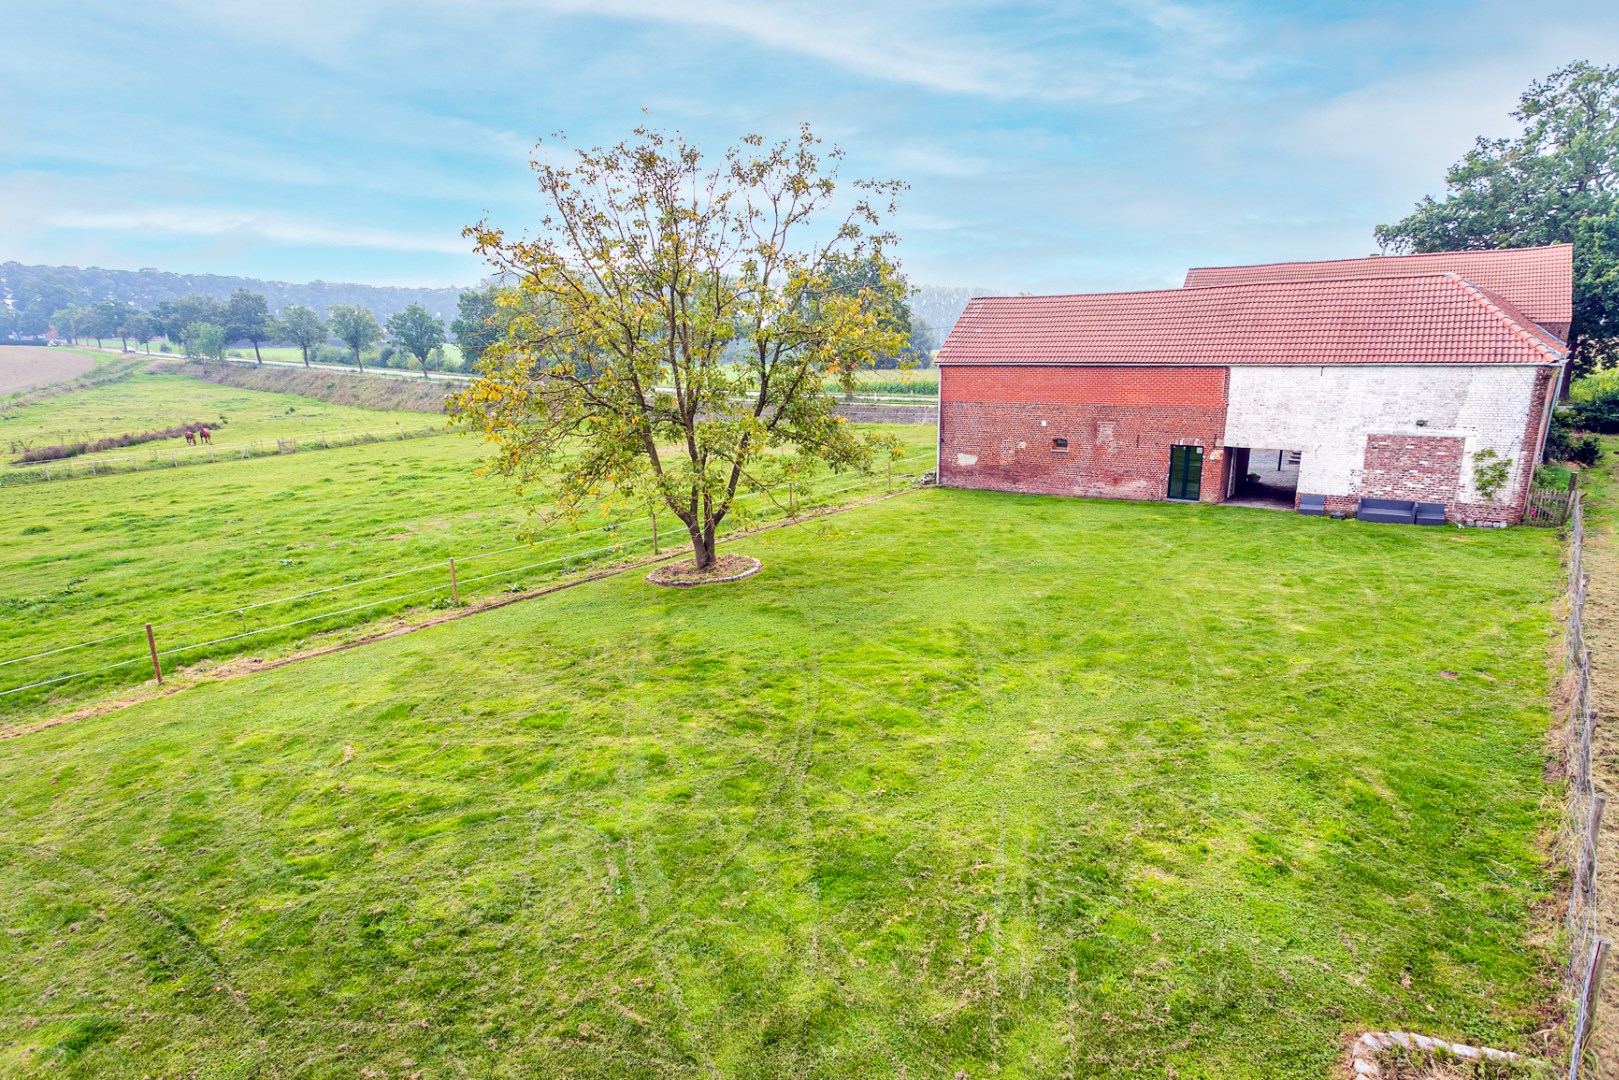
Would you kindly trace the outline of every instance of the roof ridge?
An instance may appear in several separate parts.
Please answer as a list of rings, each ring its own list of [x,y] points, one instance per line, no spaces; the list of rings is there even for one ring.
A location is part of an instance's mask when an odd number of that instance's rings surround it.
[[[1536,252],[1545,252],[1565,248],[1572,248],[1574,244],[1565,242],[1518,247],[1467,249],[1454,251],[1412,252],[1396,255],[1379,254],[1321,259],[1285,260],[1278,262],[1239,264],[1219,264],[1189,267],[1187,277],[1199,271],[1218,270],[1251,270],[1274,266],[1301,266],[1363,262],[1375,260],[1390,261],[1412,258],[1458,256],[1505,256]]]
[[[1444,276],[1457,282],[1475,301],[1504,322],[1516,333],[1536,347],[1560,360],[1565,358],[1565,352],[1553,348],[1539,336],[1530,332],[1519,319],[1529,319],[1503,298],[1483,288],[1457,273],[1447,272]]]
[[[1223,282],[1216,284],[1170,287],[1155,289],[983,296],[969,298],[969,305],[982,301],[1040,301],[1075,298],[1123,297],[1166,295],[1183,295],[1189,293],[1227,289],[1258,289],[1287,284],[1305,284],[1329,287],[1366,282],[1382,283],[1458,276],[1452,271],[1431,270],[1400,274],[1371,275],[1333,278],[1278,278],[1259,281]]]

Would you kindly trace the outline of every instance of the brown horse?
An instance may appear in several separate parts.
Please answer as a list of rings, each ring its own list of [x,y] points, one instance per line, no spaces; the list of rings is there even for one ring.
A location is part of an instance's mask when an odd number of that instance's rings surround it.
[[[196,445],[196,436],[192,430],[188,428],[184,430],[184,436],[188,446]]]
[[[209,428],[202,426],[198,432],[198,436],[203,444],[211,444],[211,436]]]

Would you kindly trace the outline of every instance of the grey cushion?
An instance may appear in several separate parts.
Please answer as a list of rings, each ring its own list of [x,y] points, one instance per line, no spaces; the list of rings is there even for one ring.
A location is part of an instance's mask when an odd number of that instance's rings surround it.
[[[1368,522],[1411,524],[1415,521],[1416,505],[1413,501],[1368,498],[1361,500],[1356,516],[1358,520]]]
[[[1417,504],[1416,508],[1415,525],[1446,525],[1445,505],[1441,503],[1422,502]]]
[[[1299,493],[1297,512],[1302,515],[1325,516],[1325,495]]]

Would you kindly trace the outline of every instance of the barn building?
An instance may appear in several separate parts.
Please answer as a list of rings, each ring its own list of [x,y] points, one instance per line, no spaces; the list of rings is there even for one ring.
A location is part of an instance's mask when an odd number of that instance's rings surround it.
[[[1557,247],[1193,269],[1180,289],[1105,294],[976,298],[970,302],[940,351],[939,480],[942,486],[1136,500],[1239,501],[1354,514],[1364,499],[1440,504],[1448,521],[1512,522],[1521,518],[1564,366],[1572,303],[1572,249]],[[1489,498],[1477,490],[1475,465],[1492,461],[1509,463],[1506,482]]]

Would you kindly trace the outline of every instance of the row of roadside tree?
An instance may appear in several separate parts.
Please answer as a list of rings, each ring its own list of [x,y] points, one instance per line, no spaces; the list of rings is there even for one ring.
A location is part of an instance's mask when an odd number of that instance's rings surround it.
[[[197,294],[162,300],[148,308],[113,299],[69,304],[35,318],[35,337],[76,342],[94,340],[99,348],[116,339],[127,350],[136,345],[150,353],[155,341],[161,351],[176,351],[198,359],[222,359],[230,348],[251,346],[255,360],[263,363],[262,345],[296,346],[306,366],[316,363],[420,369],[425,377],[432,371],[470,371],[485,350],[503,336],[513,320],[537,313],[527,312],[517,290],[496,285],[461,292],[456,317],[448,323],[419,304],[412,304],[380,321],[368,307],[335,303],[323,311],[293,302],[273,312],[263,294],[239,287],[226,299]],[[878,358],[875,367],[929,366],[935,339],[927,328],[915,322],[908,304],[901,302],[890,315],[909,344],[903,355]],[[459,355],[444,347],[453,342]]]
[[[380,322],[369,308],[338,303],[323,312],[294,303],[272,313],[264,295],[239,288],[224,300],[199,294],[161,301],[149,309],[114,300],[69,305],[50,313],[44,336],[75,343],[94,340],[99,347],[117,339],[126,350],[137,344],[149,353],[155,341],[163,351],[178,351],[195,358],[221,359],[230,347],[251,345],[254,356],[261,364],[263,345],[286,345],[298,348],[305,363],[351,363],[363,369],[367,359],[382,366],[419,367],[425,376],[430,370],[452,370],[469,366],[498,331],[484,323],[495,314],[494,289],[464,292],[458,317],[449,324],[419,304],[413,304]],[[450,337],[461,347],[459,360],[446,353]]]

